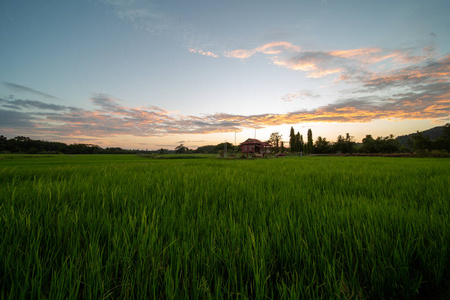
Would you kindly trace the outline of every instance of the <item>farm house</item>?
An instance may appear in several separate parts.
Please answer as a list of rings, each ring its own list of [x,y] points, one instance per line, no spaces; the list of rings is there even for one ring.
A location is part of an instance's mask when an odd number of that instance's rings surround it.
[[[240,144],[240,148],[244,156],[245,154],[248,159],[249,155],[249,154],[253,157],[265,157],[270,155],[271,151],[272,145],[266,142],[262,142],[256,139],[251,139],[249,138],[244,142]]]

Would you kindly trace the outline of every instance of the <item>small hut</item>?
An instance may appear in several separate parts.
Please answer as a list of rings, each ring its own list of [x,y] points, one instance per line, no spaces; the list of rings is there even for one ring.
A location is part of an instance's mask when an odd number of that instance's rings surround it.
[[[262,142],[256,139],[251,139],[249,138],[244,142],[240,144],[240,148],[244,156],[245,154],[248,159],[250,153],[251,157],[265,157],[270,155],[271,151],[272,145],[266,142]]]

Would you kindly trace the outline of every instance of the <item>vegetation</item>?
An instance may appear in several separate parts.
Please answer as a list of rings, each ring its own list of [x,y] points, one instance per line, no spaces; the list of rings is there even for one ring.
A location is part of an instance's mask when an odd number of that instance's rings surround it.
[[[178,154],[185,154],[189,152],[190,152],[189,148],[186,147],[182,144],[181,144],[175,148],[175,153]]]
[[[136,150],[128,150],[117,147],[109,147],[105,149],[93,144],[85,144],[79,143],[67,145],[67,144],[59,142],[53,142],[29,139],[29,137],[19,136],[9,139],[2,135],[0,135],[0,153],[17,153],[21,154],[25,153],[30,154],[56,154],[60,153],[67,154],[127,154],[150,153],[150,151]]]
[[[273,132],[275,133],[272,133],[268,141],[267,142],[271,144],[273,147],[272,149],[274,153],[276,153],[280,152],[280,144],[282,136],[277,132]]]
[[[319,136],[314,143],[312,130],[308,128],[306,145],[302,135],[291,127],[289,139],[289,152],[294,153],[304,152],[308,154],[327,154],[342,153],[347,154],[360,153],[375,154],[386,153],[390,154],[397,153],[413,152],[423,156],[446,156],[450,151],[450,123],[444,126],[438,127],[422,132],[396,138],[392,135],[374,138],[370,135],[366,135],[361,144],[357,145],[353,138],[348,132],[345,136],[339,135],[335,143]],[[74,144],[68,145],[64,143],[33,140],[27,137],[18,136],[10,140],[0,134],[0,153],[55,154],[59,153],[68,154],[138,154],[147,153],[168,154],[172,153],[181,154],[224,154],[226,148],[229,153],[236,153],[239,147],[228,142],[215,145],[200,146],[196,150],[190,149],[182,143],[173,150],[161,148],[155,151],[141,150],[129,150],[113,147],[104,149],[96,145],[90,144]],[[274,131],[267,142],[273,146],[272,153],[285,152],[286,149],[280,133]]]
[[[307,142],[305,152],[308,154],[312,154],[314,151],[313,141],[312,130],[310,129],[308,129],[307,136]]]
[[[296,135],[293,127],[291,127],[290,134],[290,151],[294,153],[297,152],[302,152],[303,150],[303,138],[298,131]]]
[[[400,148],[400,143],[394,139],[392,135],[382,138],[383,137],[378,137],[374,140],[371,135],[366,135],[362,142],[362,147],[360,148],[360,152],[367,153],[392,153],[399,152]]]
[[[0,162],[0,297],[13,299],[62,298],[101,299],[105,298],[152,299],[214,298],[299,299],[327,298],[344,299],[406,299],[415,297],[448,299],[450,274],[450,163],[449,159],[362,157],[290,157],[280,160],[222,160],[218,159],[160,160],[131,155],[20,156],[4,155]]]
[[[448,135],[448,132],[450,128],[450,124],[448,123],[444,126],[439,126],[420,132],[431,140],[435,140],[439,138],[440,136],[444,135]],[[411,134],[399,136],[395,139],[402,145],[407,146],[411,146],[411,138],[418,133],[411,133]]]
[[[419,132],[406,136],[395,138],[392,134],[385,137],[378,137],[375,139],[370,135],[366,135],[361,144],[357,144],[352,136],[347,132],[345,136],[339,135],[334,143],[326,139],[319,136],[313,144],[312,130],[308,128],[307,137],[307,144],[303,146],[303,142],[296,138],[301,134],[295,135],[293,127],[291,127],[290,138],[291,152],[295,153],[303,151],[308,154],[331,154],[338,153],[351,154],[355,153],[378,154],[385,153],[389,154],[396,153],[414,152],[420,156],[438,156],[449,157],[446,154],[450,153],[450,124],[446,124],[445,126],[437,127],[424,132]]]

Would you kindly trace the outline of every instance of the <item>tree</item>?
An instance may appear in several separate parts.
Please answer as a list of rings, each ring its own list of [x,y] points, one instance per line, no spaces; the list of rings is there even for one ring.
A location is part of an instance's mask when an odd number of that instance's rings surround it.
[[[217,146],[213,145],[204,145],[206,146],[201,146],[197,148],[194,152],[195,153],[203,153],[208,154],[217,153],[217,151],[215,150]]]
[[[275,133],[272,133],[269,139],[269,142],[273,145],[275,153],[278,153],[279,149],[279,143],[281,140],[282,135],[281,135],[277,132],[273,132]]]
[[[421,151],[427,150],[431,150],[432,148],[432,143],[430,137],[426,135],[419,131],[417,131],[417,134],[413,135],[411,139],[412,139],[413,149],[416,151],[423,152]]]
[[[448,152],[450,152],[450,123],[447,123],[444,127],[443,134],[436,139],[433,144],[433,148],[437,150],[445,150]]]
[[[345,144],[345,149],[346,153],[353,153],[354,151],[355,142],[354,141],[354,137],[351,137],[349,133],[346,133]]]
[[[14,138],[14,140],[22,142],[27,142],[32,140],[28,137],[20,136],[18,136]]]
[[[450,139],[450,123],[447,123],[444,127],[444,131],[442,135],[442,137],[446,139]]]
[[[381,148],[383,153],[392,153],[399,152],[400,150],[400,143],[396,140],[394,139],[394,135],[391,134],[382,139],[382,146]]]
[[[181,144],[175,148],[175,153],[180,154],[182,154],[186,153],[189,149],[182,144]]]
[[[330,148],[330,142],[325,139],[327,138],[321,138],[323,137],[319,136],[316,141],[315,144],[315,152],[319,154],[322,154],[329,153],[331,149]]]
[[[367,134],[365,138],[363,138],[362,143],[361,152],[366,153],[376,153],[377,151],[376,147],[376,143],[372,136]]]
[[[281,153],[284,153],[285,151],[284,143],[285,142],[281,141],[281,148],[280,146],[281,150]]]
[[[232,152],[234,151],[234,147],[231,143],[227,142],[225,143],[221,143],[215,146],[214,150],[217,154],[218,152],[219,151],[221,150],[224,151],[226,147],[227,151],[228,152]]]
[[[347,153],[352,153],[354,152],[355,142],[353,141],[353,137],[350,136],[348,132],[344,138],[342,135],[340,135],[338,136],[337,141],[333,146],[333,150],[336,152]]]
[[[303,136],[298,132],[297,131],[296,138],[296,150],[297,152],[301,152],[304,151],[304,147]]]
[[[162,155],[168,153],[168,149],[166,149],[162,148],[158,150],[158,154]]]
[[[0,151],[8,149],[7,148],[7,137],[6,137],[2,135],[0,135]]]
[[[312,130],[310,129],[308,129],[307,136],[307,143],[306,152],[309,154],[313,153],[313,141]]]
[[[290,138],[289,142],[290,146],[290,152],[294,152],[297,151],[298,146],[297,143],[296,135],[294,130],[292,126],[290,132]]]

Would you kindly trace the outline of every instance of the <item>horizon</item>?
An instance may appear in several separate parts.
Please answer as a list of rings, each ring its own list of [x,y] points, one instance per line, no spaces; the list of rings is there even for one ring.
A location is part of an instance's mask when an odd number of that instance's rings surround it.
[[[25,136],[38,140],[92,144],[102,147],[120,147],[124,149],[172,149],[181,144],[191,149],[226,142],[238,144],[251,137],[266,141],[272,132],[279,132],[287,143],[291,126],[306,138],[308,127],[312,129],[314,142],[319,135],[334,143],[339,135],[351,134],[358,143],[366,136],[401,136],[450,123],[450,37],[447,32],[450,22],[447,15],[450,3],[445,1],[356,2],[352,1],[257,1],[221,3],[206,1],[184,1],[166,2],[131,0],[87,0],[68,3],[52,0],[41,3],[27,0],[22,2],[5,1],[0,4],[0,37],[4,44],[0,50],[0,132],[7,137]]]
[[[157,151],[162,149],[170,151],[174,151],[177,149],[169,149],[164,147],[151,149],[135,148],[124,148],[112,145],[111,146],[103,147],[99,147],[103,149],[110,148],[119,148],[124,150],[151,151]],[[191,147],[192,148],[186,147],[190,150],[195,150],[201,147],[214,146],[214,147],[225,143],[231,144],[233,146],[239,146],[243,142],[247,140],[247,139],[243,141],[236,144],[233,142],[228,141],[222,142],[218,144],[205,144],[197,146]],[[290,149],[290,145],[289,140],[280,140],[280,142],[283,142],[286,149]],[[398,137],[402,137],[412,135],[417,132],[413,132],[408,134],[397,136],[393,136],[394,140]],[[419,132],[426,132],[426,131],[445,126],[450,123],[447,123],[446,125],[433,127]],[[381,136],[371,136],[375,139],[381,137],[381,138],[390,137],[389,135],[383,135]],[[270,143],[269,139],[255,139],[262,141]],[[362,144],[362,141],[351,140],[357,144]],[[78,143],[83,144],[89,145],[98,146],[100,145],[85,143]],[[332,144],[336,142],[336,141],[325,139]],[[40,140],[46,142],[56,142],[58,141]],[[8,139],[12,139],[18,137],[5,137]],[[74,144],[78,144],[76,143],[66,143],[67,145]],[[181,143],[176,146],[184,145],[184,143]],[[353,140],[354,137],[350,135]],[[28,139],[29,137],[24,136]],[[254,139],[250,137],[249,139]],[[313,142],[315,142],[315,138]],[[185,141],[180,141],[183,142]],[[304,138],[305,141],[305,137]]]

